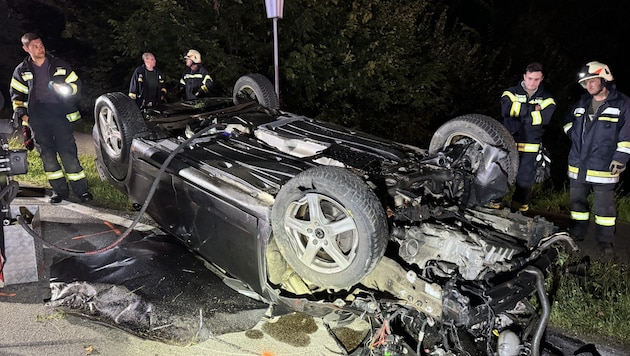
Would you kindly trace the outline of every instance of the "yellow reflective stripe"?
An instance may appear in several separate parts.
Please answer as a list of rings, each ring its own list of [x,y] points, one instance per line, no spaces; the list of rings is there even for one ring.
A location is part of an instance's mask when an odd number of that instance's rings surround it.
[[[597,177],[608,177],[612,176],[612,173],[609,171],[601,171],[591,170],[587,170],[587,175]]]
[[[516,97],[511,92],[506,90],[502,94],[502,96],[507,96],[512,102],[516,101]]]
[[[577,173],[579,172],[579,168],[578,167],[570,166],[569,164],[568,169],[568,171],[572,173]]]
[[[22,73],[21,76],[24,81],[28,81],[33,79],[33,73],[29,71]]]
[[[73,71],[65,78],[65,82],[68,83],[73,83],[77,81],[78,79],[78,75]]]
[[[81,118],[81,115],[79,111],[75,111],[75,112],[70,113],[66,115],[67,120],[71,122],[77,121],[77,120]]]
[[[204,83],[208,82],[208,81],[212,82],[212,77],[211,79],[210,75],[206,75],[203,80]]]
[[[556,104],[553,98],[548,98],[539,103],[539,104],[541,107],[541,109],[545,109],[547,107],[551,105],[555,105]]]
[[[595,215],[595,222],[597,225],[604,226],[615,226],[616,217],[606,217]]]
[[[138,82],[142,83],[143,81],[143,77],[141,76],[139,76],[137,80]]]
[[[78,92],[78,86],[74,83],[70,83],[68,84],[72,90],[72,95],[76,95]]]
[[[572,211],[570,212],[571,218],[572,220],[585,221],[587,221],[589,218],[589,212],[582,212]]]
[[[521,152],[538,152],[540,147],[540,144],[522,143],[518,143],[518,151]]]
[[[65,68],[61,67],[57,67],[55,73],[54,71],[53,76],[65,76],[67,72],[67,70]]]
[[[614,175],[609,171],[603,171],[587,170],[586,178],[584,179],[588,182],[597,183],[615,183],[619,181],[619,174]]]
[[[617,151],[625,153],[630,154],[630,142],[627,141],[617,142]]]
[[[86,178],[84,171],[81,171],[77,173],[68,173],[66,174],[69,181],[77,181]]]
[[[130,98],[135,99],[137,98],[137,95],[134,93],[130,93],[128,94]]]
[[[531,113],[532,119],[532,125],[541,125],[542,123],[542,116],[540,111],[534,111]]]
[[[563,129],[566,135],[568,132],[572,127],[573,123],[568,123],[563,126]]]
[[[64,177],[64,174],[62,170],[57,170],[59,171],[51,172],[46,172],[45,174],[47,179],[50,180],[54,180],[59,179]]]
[[[510,113],[509,115],[512,117],[518,117],[520,113],[521,105],[521,103],[517,102],[513,102],[511,106]]]
[[[606,121],[613,122],[615,123],[619,121],[619,119],[614,117],[607,117],[601,116],[597,118],[599,119],[597,120],[602,121]]]
[[[15,110],[20,107],[27,108],[29,103],[21,101],[17,100],[13,100],[12,103],[13,110]]]
[[[13,78],[12,79],[10,85],[11,87],[19,92],[24,94],[28,94],[29,91],[27,86],[18,81],[17,79]]]
[[[202,74],[198,74],[200,73],[196,74],[188,74],[184,75],[184,79],[195,78],[203,78]]]

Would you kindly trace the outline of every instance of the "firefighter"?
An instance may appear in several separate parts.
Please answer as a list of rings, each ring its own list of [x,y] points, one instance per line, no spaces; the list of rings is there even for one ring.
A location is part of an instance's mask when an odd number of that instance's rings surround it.
[[[196,50],[190,49],[184,57],[186,68],[180,80],[180,84],[184,89],[184,99],[187,100],[208,96],[213,88],[213,81],[209,73],[201,64],[202,62],[200,53]]]
[[[78,159],[76,142],[73,133],[73,123],[82,118],[75,103],[80,91],[81,83],[77,75],[67,63],[47,53],[42,40],[36,33],[26,33],[21,39],[23,50],[29,54],[15,69],[10,84],[10,92],[15,121],[31,128],[43,163],[45,173],[53,191],[50,202],[56,204],[69,197],[68,180],[74,194],[83,202],[89,202],[94,198],[89,191],[85,173]],[[63,170],[58,160],[57,154],[61,159]]]
[[[571,219],[570,234],[575,240],[582,241],[588,229],[590,208],[587,197],[593,192],[593,208],[596,227],[596,237],[600,250],[607,254],[612,254],[616,219],[616,210],[614,198],[614,191],[620,175],[625,170],[630,154],[630,124],[627,116],[630,111],[630,102],[628,97],[617,90],[609,66],[600,62],[594,61],[586,64],[579,73],[578,83],[587,91],[569,113],[563,129],[572,142],[568,158],[568,175],[570,183],[570,203]]]
[[[511,206],[513,210],[528,211],[532,186],[534,182],[536,173],[536,159],[541,149],[542,138],[545,128],[549,123],[556,107],[556,103],[549,92],[545,91],[542,82],[544,78],[542,64],[534,62],[526,66],[521,83],[504,91],[501,97],[501,112],[504,124],[516,141],[519,154],[519,164],[515,189],[512,199]]]
[[[156,66],[156,60],[154,55],[149,52],[142,53],[143,64],[135,69],[130,80],[129,93],[129,97],[133,99],[140,108],[149,107],[165,102],[165,98],[167,91],[163,72]]]

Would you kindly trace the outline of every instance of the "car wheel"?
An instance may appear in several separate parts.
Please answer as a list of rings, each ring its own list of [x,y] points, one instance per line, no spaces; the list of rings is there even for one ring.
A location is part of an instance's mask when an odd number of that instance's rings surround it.
[[[299,174],[285,184],[277,195],[272,211],[272,228],[279,250],[288,263],[302,278],[323,288],[334,289],[347,289],[361,281],[373,269],[383,256],[388,239],[388,226],[384,210],[377,197],[361,178],[345,169],[337,167],[314,167]]]
[[[131,143],[134,137],[139,137],[148,135],[149,133],[142,114],[134,101],[123,93],[117,92],[102,95],[96,99],[94,115],[98,132],[99,143],[102,159],[106,169],[112,177],[118,180],[122,180],[126,178],[129,162],[129,158]]]
[[[473,139],[478,142],[488,144],[502,148],[508,152],[507,156],[498,163],[504,169],[508,176],[508,183],[514,184],[518,171],[519,157],[515,141],[510,133],[503,124],[491,117],[478,114],[467,114],[450,120],[437,129],[432,138],[429,147],[429,153],[433,154],[447,146],[464,139]]]
[[[263,75],[254,73],[240,77],[235,83],[233,93],[233,101],[235,105],[253,101],[257,102],[263,106],[276,109],[279,108],[279,101],[272,83]]]

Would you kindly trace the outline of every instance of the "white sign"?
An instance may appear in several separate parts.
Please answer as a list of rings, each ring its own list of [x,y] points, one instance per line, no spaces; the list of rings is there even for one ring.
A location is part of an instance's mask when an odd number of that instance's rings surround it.
[[[284,0],[265,0],[266,10],[267,14],[267,18],[283,18],[283,8]]]

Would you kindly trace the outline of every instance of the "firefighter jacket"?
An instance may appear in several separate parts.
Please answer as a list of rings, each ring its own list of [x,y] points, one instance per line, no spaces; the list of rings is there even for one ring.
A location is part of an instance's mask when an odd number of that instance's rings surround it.
[[[197,65],[197,69],[193,71],[190,67],[187,67],[179,83],[185,88],[185,94],[184,99],[188,100],[200,97],[208,96],[213,86],[213,81],[207,70],[202,65]]]
[[[162,101],[163,98],[167,91],[165,84],[165,78],[163,72],[156,67],[154,69],[157,81],[157,89],[155,93],[150,93],[148,83],[146,79],[149,72],[144,64],[135,69],[130,80],[129,95],[132,99],[136,101],[137,105],[140,107],[150,104],[155,105]]]
[[[54,92],[59,103],[64,106],[64,110],[68,121],[73,122],[81,118],[81,115],[77,107],[77,103],[81,87],[81,81],[69,64],[64,61],[49,54],[45,54],[48,60],[49,86],[53,84],[60,84],[69,90],[64,94]],[[13,110],[14,110],[14,120],[19,121],[23,116],[28,115],[28,110],[30,95],[34,89],[34,79],[32,59],[28,56],[14,70],[10,85],[10,92]]]
[[[614,160],[626,165],[630,157],[630,114],[630,99],[625,95],[617,91],[613,84],[607,97],[596,112],[589,118],[588,112],[593,98],[590,94],[584,94],[574,108],[569,113],[563,129],[570,139],[572,143],[568,158],[568,177],[579,182],[596,183],[618,183],[620,174],[611,174],[610,163]]]
[[[539,152],[541,142],[545,126],[549,124],[553,113],[556,107],[556,103],[549,93],[545,91],[542,83],[530,98],[522,84],[514,86],[503,92],[501,99],[501,112],[503,119],[504,126],[509,130],[517,143],[519,152]],[[536,110],[536,105],[540,105],[540,110]]]

